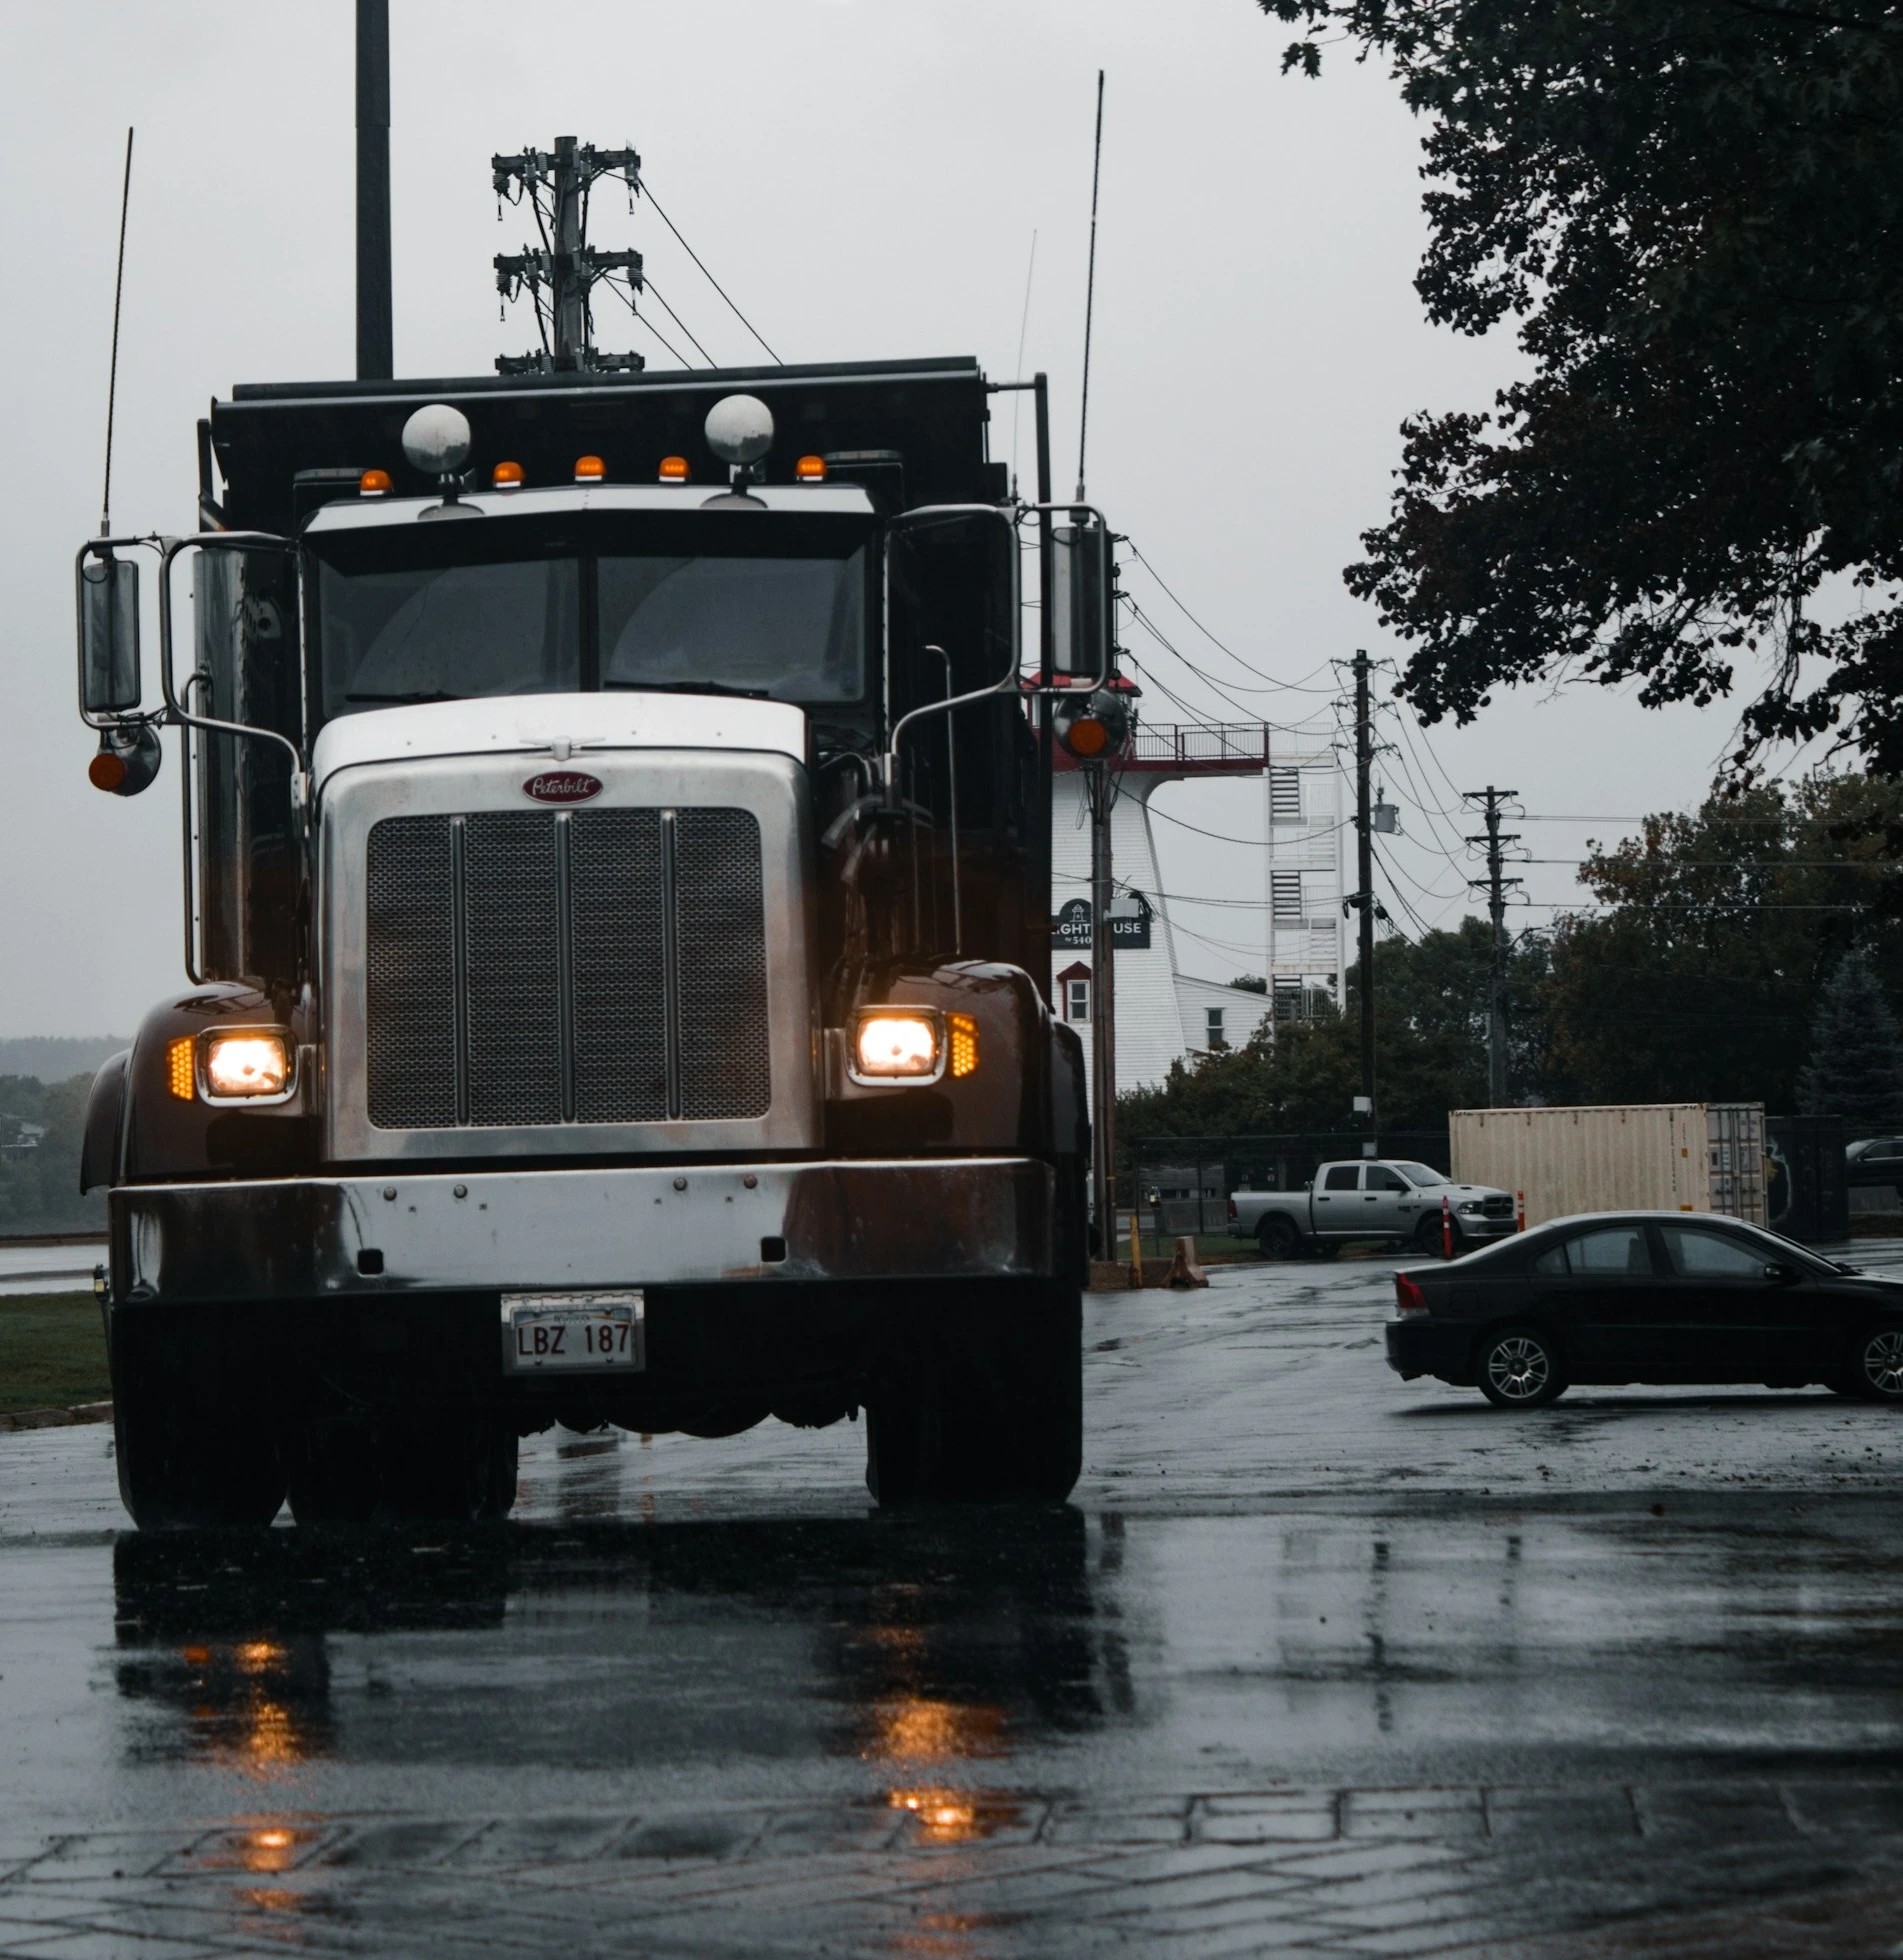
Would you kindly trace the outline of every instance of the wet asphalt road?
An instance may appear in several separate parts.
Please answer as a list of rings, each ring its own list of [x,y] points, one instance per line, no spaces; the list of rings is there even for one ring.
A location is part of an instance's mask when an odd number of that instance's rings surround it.
[[[1496,1413],[1475,1394],[1392,1377],[1380,1351],[1392,1261],[1219,1270],[1209,1293],[1098,1297],[1088,1304],[1088,1464],[1073,1505],[1053,1512],[880,1517],[863,1495],[861,1431],[766,1428],[727,1442],[548,1435],[526,1444],[516,1520],[486,1532],[166,1541],[122,1533],[104,1428],[0,1435],[0,1954],[1047,1955],[1098,1953],[1903,1954],[1903,1420],[1820,1393],[1576,1392],[1550,1411]]]

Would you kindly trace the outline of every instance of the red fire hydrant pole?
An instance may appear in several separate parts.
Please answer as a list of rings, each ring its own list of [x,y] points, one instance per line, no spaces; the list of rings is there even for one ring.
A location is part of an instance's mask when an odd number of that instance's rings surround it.
[[[1453,1256],[1453,1228],[1450,1199],[1444,1195],[1442,1201],[1442,1222],[1443,1258],[1450,1261]]]
[[[1524,1189],[1517,1190],[1516,1231],[1522,1233],[1526,1230],[1526,1206]]]

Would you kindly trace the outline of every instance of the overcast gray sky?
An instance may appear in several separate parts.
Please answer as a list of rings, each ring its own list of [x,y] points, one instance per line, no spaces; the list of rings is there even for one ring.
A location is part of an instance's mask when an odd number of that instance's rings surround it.
[[[398,373],[478,373],[534,337],[526,316],[499,325],[490,258],[523,242],[521,213],[497,226],[488,157],[565,134],[636,147],[669,215],[787,361],[975,353],[1000,378],[1017,368],[1028,260],[1038,240],[1022,366],[1052,374],[1060,483],[1074,472],[1095,71],[1108,70],[1089,488],[1197,616],[1255,669],[1312,691],[1273,694],[1199,635],[1135,564],[1127,582],[1151,616],[1231,700],[1135,634],[1137,656],[1198,711],[1232,721],[1242,703],[1277,723],[1330,712],[1333,659],[1398,653],[1339,582],[1360,530],[1382,517],[1406,413],[1485,401],[1516,368],[1511,339],[1470,342],[1427,327],[1410,280],[1421,243],[1418,129],[1381,73],[1341,58],[1318,85],[1277,73],[1283,31],[1247,0],[575,0],[540,9],[472,0],[392,0],[395,337]],[[138,125],[121,354],[115,528],[180,530],[192,524],[194,419],[235,381],[347,376],[354,358],[351,0],[174,0],[170,6],[1,0],[0,118],[11,138],[0,356],[9,384],[0,691],[0,1035],[124,1032],[181,977],[176,756],[155,789],[132,803],[93,792],[72,699],[71,553],[96,526],[123,132]],[[1473,866],[1444,854],[1474,823],[1421,808],[1492,780],[1521,791],[1532,821],[1528,896],[1564,903],[1581,837],[1698,796],[1728,742],[1732,711],[1644,713],[1629,698],[1582,688],[1503,701],[1476,729],[1413,734],[1418,758],[1386,768],[1408,834],[1394,858],[1424,918],[1451,924]],[[719,361],[744,364],[759,352],[649,210],[597,200],[595,242],[642,248],[653,279]],[[1261,914],[1233,905],[1178,912],[1184,965],[1218,980],[1260,965]],[[1257,856],[1165,826],[1169,890],[1259,902]],[[1241,839],[1262,834],[1259,787],[1176,785],[1157,806]],[[673,363],[635,324],[601,310],[601,341]],[[1012,408],[1003,398],[993,453],[1012,447]]]

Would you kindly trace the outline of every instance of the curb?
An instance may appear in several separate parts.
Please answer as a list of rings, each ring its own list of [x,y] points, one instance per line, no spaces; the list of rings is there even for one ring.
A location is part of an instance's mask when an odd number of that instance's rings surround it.
[[[109,1422],[113,1420],[113,1403],[109,1400],[62,1408],[56,1407],[0,1413],[0,1433]]]

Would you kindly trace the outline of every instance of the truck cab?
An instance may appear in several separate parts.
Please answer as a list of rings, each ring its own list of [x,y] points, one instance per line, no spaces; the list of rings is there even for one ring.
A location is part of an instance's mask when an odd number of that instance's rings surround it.
[[[869,1485],[878,1498],[1063,1496],[1082,1447],[1078,1348],[1088,1134],[1078,1045],[1031,976],[1047,972],[1050,702],[1107,677],[1109,647],[1020,641],[1022,575],[1107,578],[1108,534],[1094,511],[1019,504],[983,451],[989,389],[972,361],[628,379],[586,374],[239,389],[201,425],[198,535],[95,540],[78,559],[83,715],[101,737],[93,780],[124,795],[150,783],[171,732],[186,835],[185,988],[159,1004],[94,1086],[83,1181],[108,1187],[112,1250],[106,1292],[122,1495],[140,1525],[268,1522],[287,1494],[300,1522],[507,1512],[518,1437],[554,1422],[725,1435],[771,1416],[807,1425],[866,1416]],[[148,706],[137,654],[140,558],[160,614],[159,702]],[[172,628],[179,561],[193,567],[191,639]]]

